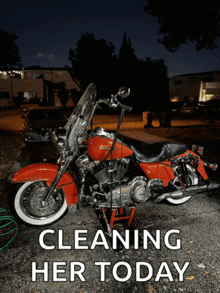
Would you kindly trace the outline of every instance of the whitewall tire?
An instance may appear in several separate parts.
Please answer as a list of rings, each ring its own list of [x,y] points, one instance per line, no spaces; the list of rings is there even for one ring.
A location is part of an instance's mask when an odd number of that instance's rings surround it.
[[[23,184],[19,189],[15,197],[14,204],[17,215],[25,222],[29,224],[34,225],[41,226],[50,224],[56,221],[61,218],[64,214],[67,208],[67,204],[65,195],[62,189],[59,189],[56,194],[48,200],[44,207],[42,204],[41,198],[48,188],[44,182],[40,181],[35,181],[29,182]]]

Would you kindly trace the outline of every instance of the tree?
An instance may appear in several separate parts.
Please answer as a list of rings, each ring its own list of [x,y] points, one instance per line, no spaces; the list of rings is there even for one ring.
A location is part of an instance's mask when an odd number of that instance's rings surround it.
[[[61,83],[57,83],[53,86],[57,87],[55,88],[58,89],[58,98],[59,98],[61,103],[63,107],[66,107],[66,105],[68,101],[69,95],[68,97],[69,92],[66,88],[66,86],[65,82],[59,82]]]
[[[21,104],[22,105],[24,98],[22,91],[21,93],[20,91],[17,97],[12,97],[13,104],[14,104],[16,108],[20,108]]]
[[[128,63],[128,60],[131,60],[131,62],[135,62],[137,59],[134,53],[134,49],[132,48],[131,41],[129,37],[127,39],[127,36],[126,31],[123,36],[123,39],[119,53],[119,59],[121,62]]]
[[[108,93],[112,90],[111,85],[114,79],[114,74],[115,64],[117,57],[113,55],[115,47],[111,42],[109,43],[105,40],[101,38],[98,40],[96,40],[93,34],[88,33],[82,34],[81,38],[78,40],[76,48],[69,50],[69,60],[71,61],[73,70],[72,69],[71,75],[73,79],[78,85],[83,92],[92,81],[96,84],[98,89],[104,94]]]
[[[143,7],[149,14],[157,17],[160,27],[158,35],[160,34],[164,36],[162,39],[158,39],[158,42],[162,44],[168,51],[175,52],[181,44],[185,44],[189,42],[196,42],[196,50],[198,51],[204,48],[211,50],[217,48],[216,40],[220,35],[220,16],[219,12],[220,8],[220,3],[219,1],[179,0],[181,1],[169,0],[164,1],[162,0],[148,0],[148,5]]]
[[[134,49],[132,47],[130,38],[129,37],[128,38],[126,33],[124,33],[122,42],[118,57],[118,66],[119,64],[118,73],[119,71],[118,77],[119,81],[123,84],[120,85],[125,85],[131,87],[134,83],[134,77],[136,73],[137,66],[138,60],[134,53]]]
[[[167,76],[167,68],[165,64],[163,59],[155,60],[150,59],[152,58],[147,58],[145,62],[146,72],[147,77],[148,81],[147,83],[148,87],[148,95],[150,98],[148,102],[148,107],[153,109],[154,112],[159,112],[163,111],[167,106],[168,101],[169,103],[169,80]]]
[[[66,89],[66,85],[65,82],[55,83],[51,81],[47,80],[44,80],[45,96],[47,96],[47,101],[48,105],[54,105],[55,101],[54,97],[55,93],[56,92],[57,92],[57,96],[59,99],[63,107],[65,108],[69,98],[69,90]],[[47,90],[47,94],[46,92]]]
[[[130,38],[128,38],[125,32],[119,53],[119,67],[118,71],[120,72],[118,79],[122,85],[127,86],[131,88],[131,95],[126,101],[129,105],[133,107],[133,112],[141,112],[153,107],[155,104],[158,109],[160,104],[162,109],[168,101],[168,87],[167,68],[164,63],[163,59],[155,60],[150,59],[152,58],[146,58],[145,60],[141,60],[136,57],[134,53],[134,49],[132,47]]]
[[[19,50],[18,47],[15,42],[17,38],[18,37],[14,34],[11,34],[5,31],[1,30],[0,31],[0,68],[4,68],[5,69],[10,68],[14,66],[21,66],[21,64],[20,62],[21,58],[19,54]]]
[[[151,60],[151,58],[146,58],[146,60],[141,60],[137,58],[132,47],[130,38],[124,33],[122,42],[118,57],[114,54],[114,47],[112,43],[107,43],[104,39],[96,40],[93,34],[84,34],[82,36],[77,43],[76,50],[70,49],[69,54],[69,59],[72,64],[72,70],[71,75],[73,79],[80,87],[82,91],[85,90],[89,83],[93,82],[97,84],[98,97],[105,97],[109,98],[111,94],[115,94],[122,85],[131,88],[131,94],[126,100],[126,104],[127,104],[133,107],[133,112],[141,112],[149,107],[153,100],[161,104],[168,96],[167,87],[168,89],[167,69],[162,59],[158,60]],[[107,107],[102,106],[103,111],[109,111]]]

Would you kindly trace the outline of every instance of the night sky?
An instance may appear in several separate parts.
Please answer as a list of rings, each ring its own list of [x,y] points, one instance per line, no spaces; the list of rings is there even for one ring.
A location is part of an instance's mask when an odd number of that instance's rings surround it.
[[[147,0],[111,0],[82,0],[78,1],[72,0],[6,0],[0,2],[0,28],[18,36],[17,42],[24,67],[35,65],[39,65],[43,67],[63,67],[66,65],[71,67],[68,57],[70,48],[75,49],[77,41],[81,37],[82,33],[93,33],[96,39],[103,38],[108,42],[112,42],[115,46],[115,53],[118,54],[122,40],[124,32],[126,32],[131,41],[136,56],[141,59],[148,57],[155,59],[163,58],[168,69],[168,76],[208,71],[220,70],[220,49],[212,51],[203,50],[199,52],[195,52],[195,44],[182,45],[177,52],[173,53],[168,52],[163,46],[157,43],[159,26],[155,17],[148,15],[142,6],[147,5]],[[220,40],[218,43],[220,48]]]

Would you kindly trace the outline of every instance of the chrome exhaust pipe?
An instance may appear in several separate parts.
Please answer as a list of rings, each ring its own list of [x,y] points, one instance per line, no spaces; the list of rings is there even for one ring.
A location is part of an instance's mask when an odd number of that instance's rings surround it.
[[[154,201],[157,203],[165,199],[169,198],[178,199],[194,195],[201,192],[209,192],[215,190],[219,190],[220,188],[220,184],[216,183],[209,183],[211,184],[207,184],[199,186],[194,186],[186,187],[186,188],[163,194],[157,197]]]

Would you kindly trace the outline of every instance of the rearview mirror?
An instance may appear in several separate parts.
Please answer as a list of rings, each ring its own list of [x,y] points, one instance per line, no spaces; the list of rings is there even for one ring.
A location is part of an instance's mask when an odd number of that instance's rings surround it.
[[[130,94],[130,88],[124,87],[122,87],[120,88],[118,93],[119,97],[124,98],[128,97]]]

